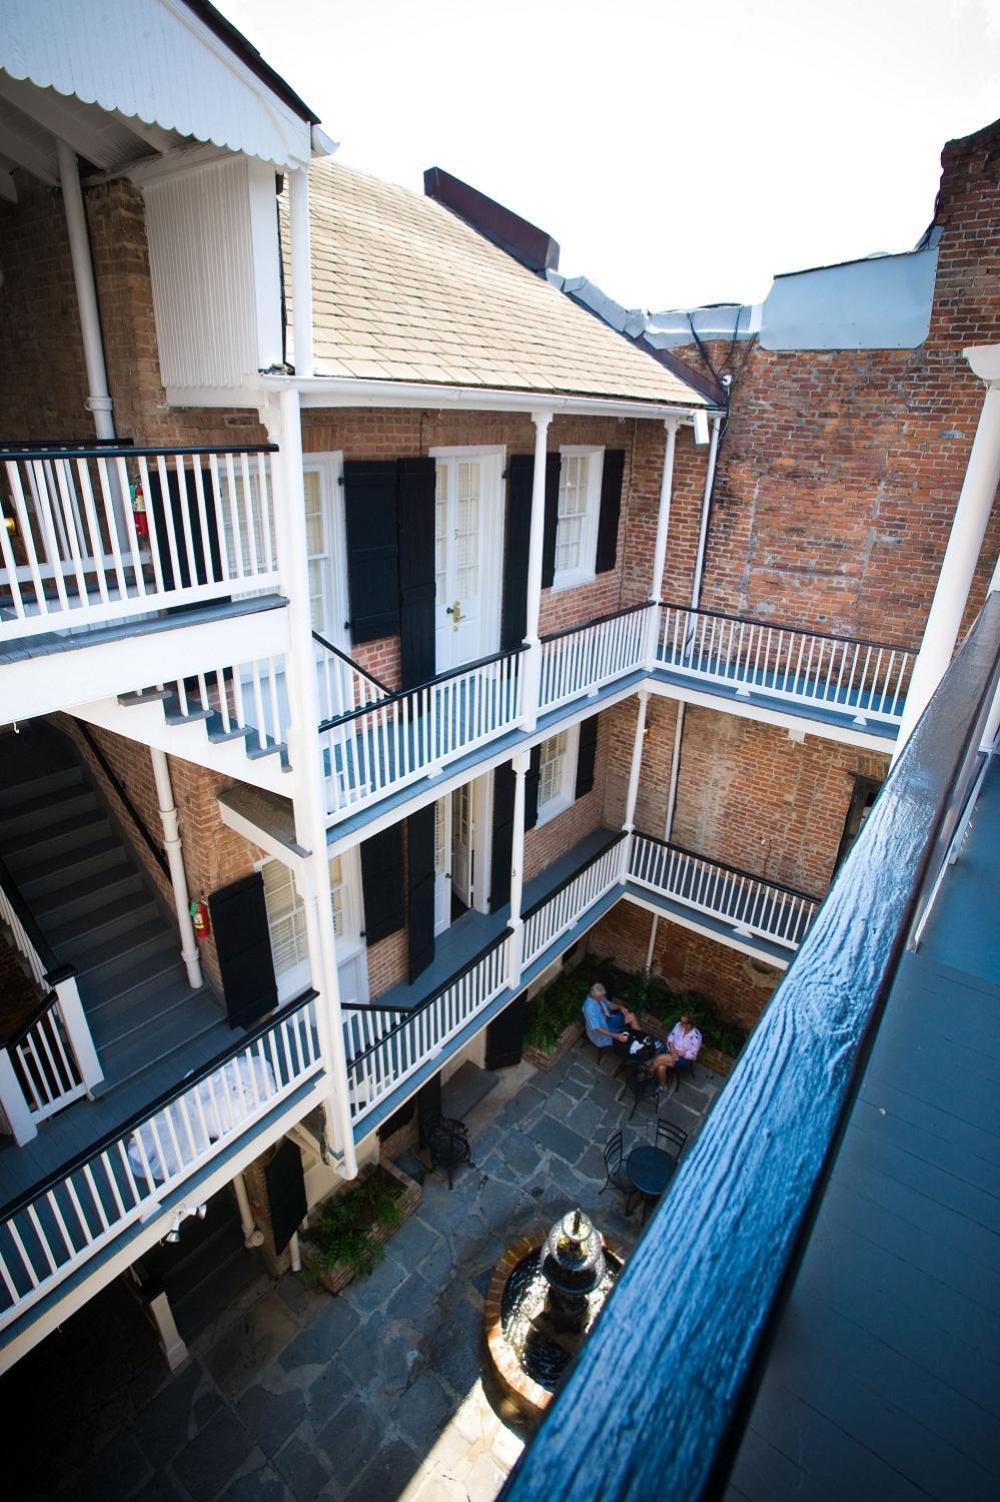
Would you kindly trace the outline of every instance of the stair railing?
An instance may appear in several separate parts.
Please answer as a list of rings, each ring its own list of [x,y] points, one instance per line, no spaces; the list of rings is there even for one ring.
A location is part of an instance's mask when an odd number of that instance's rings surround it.
[[[0,1052],[0,1127],[22,1145],[37,1135],[37,1123],[86,1094],[103,1078],[72,967],[59,965],[4,862],[0,859],[0,923],[21,956],[42,999],[42,1004]]]
[[[318,632],[314,630],[311,637],[324,651],[317,659],[317,684],[322,723],[335,720],[346,714],[372,707],[393,696],[393,691]]]

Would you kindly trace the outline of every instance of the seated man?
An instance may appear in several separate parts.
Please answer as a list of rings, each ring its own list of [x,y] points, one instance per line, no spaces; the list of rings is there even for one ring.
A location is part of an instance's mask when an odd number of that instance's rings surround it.
[[[606,1048],[616,1043],[627,1044],[629,1040],[627,1028],[638,1029],[638,1021],[633,1013],[619,1005],[613,1009],[607,998],[606,988],[599,982],[595,982],[584,1001],[582,1009],[587,1037],[597,1048]]]
[[[690,1014],[685,1012],[680,1017],[668,1036],[665,1047],[648,1064],[649,1073],[661,1088],[665,1086],[669,1072],[690,1068],[698,1056],[702,1043],[702,1035]]]

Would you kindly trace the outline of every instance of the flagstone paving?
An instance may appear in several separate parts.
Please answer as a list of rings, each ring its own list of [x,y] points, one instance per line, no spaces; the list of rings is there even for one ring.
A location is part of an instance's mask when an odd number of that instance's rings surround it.
[[[513,1240],[579,1203],[630,1249],[641,1233],[637,1218],[626,1219],[615,1191],[599,1192],[605,1176],[600,1149],[621,1123],[627,1141],[651,1139],[655,1107],[643,1103],[631,1123],[611,1062],[582,1042],[545,1074],[526,1064],[501,1072],[498,1085],[468,1116],[475,1165],[458,1171],[452,1192],[439,1174],[426,1177],[420,1209],[389,1242],[384,1260],[335,1299],[292,1274],[275,1283],[261,1271],[189,1345],[190,1361],[169,1377],[143,1314],[119,1282],[104,1292],[0,1381],[9,1457],[8,1492],[23,1502],[45,1498],[201,1502],[223,1497],[241,1502],[309,1502],[318,1497],[360,1502],[492,1502],[527,1438],[489,1381],[483,1382],[482,1300],[494,1265]],[[722,1081],[702,1067],[660,1103],[661,1113],[694,1136]]]

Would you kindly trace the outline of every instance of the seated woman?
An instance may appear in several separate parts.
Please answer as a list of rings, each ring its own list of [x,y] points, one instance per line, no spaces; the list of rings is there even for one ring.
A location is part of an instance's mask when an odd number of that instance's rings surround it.
[[[661,1087],[665,1086],[670,1071],[680,1071],[690,1067],[697,1058],[702,1045],[702,1035],[690,1014],[685,1012],[680,1017],[668,1036],[665,1047],[648,1064],[649,1075]]]
[[[608,1000],[606,989],[602,983],[596,981],[590,989],[582,1007],[587,1037],[595,1047],[604,1048],[617,1044],[627,1044],[630,1038],[627,1029],[638,1029],[638,1021],[633,1013],[619,1004],[612,1005]]]

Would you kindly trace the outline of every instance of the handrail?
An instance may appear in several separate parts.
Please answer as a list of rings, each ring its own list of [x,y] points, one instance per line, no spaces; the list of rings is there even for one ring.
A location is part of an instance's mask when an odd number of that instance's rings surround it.
[[[375,703],[361,706],[320,723],[318,728],[321,733],[350,721],[372,711],[385,709],[391,704],[401,702],[425,689],[431,688],[447,680],[506,659],[528,650],[527,644],[522,643],[513,648],[499,651],[447,670],[417,684],[387,693],[387,697]]]
[[[46,977],[58,972],[60,979],[65,974],[73,973],[72,967],[59,966],[55,955],[42,933],[35,918],[13,878],[5,862],[0,857],[0,886],[43,967]]]
[[[755,626],[778,632],[785,632],[813,638],[864,647],[884,652],[916,654],[919,649],[883,643],[850,634],[841,635],[813,630],[809,627],[792,625],[678,603],[663,600],[660,607],[694,616],[705,616],[730,621],[740,625]]]
[[[1000,592],[994,592],[950,666],[889,777],[812,926],[671,1186],[666,1207],[657,1211],[545,1420],[503,1491],[504,1502],[527,1502],[544,1494],[559,1502],[589,1502],[592,1497],[670,1496],[679,1502],[722,1497],[785,1305],[811,1233],[905,948],[911,924],[960,806],[1000,677]],[[592,1444],[593,1401],[614,1380],[617,1407],[629,1420],[608,1430],[600,1447]],[[667,1293],[671,1318],[650,1324],[649,1313]]]
[[[155,842],[143,819],[129,797],[124,784],[114,771],[88,725],[79,719],[77,723],[83,737],[98,763],[105,776],[114,789],[141,837],[163,874],[169,877],[169,866],[165,852]]]
[[[541,635],[539,639],[542,644],[583,631],[591,627],[596,627],[622,617],[642,611],[656,603],[651,598],[637,604],[619,609],[591,619],[577,625],[569,626],[553,632]]]
[[[612,848],[626,838],[628,832],[624,830],[609,833],[609,837],[594,854],[532,904],[522,910],[521,917],[525,921],[539,911],[574,882],[577,878],[605,855]]]
[[[56,992],[52,990],[39,1000],[37,1007],[31,1013],[27,1021],[23,1022],[18,1030],[3,1042],[0,1046],[9,1049],[15,1048],[37,1024],[42,1017],[59,1001]]]
[[[281,1006],[258,1023],[244,1031],[241,1037],[184,1077],[181,1081],[147,1103],[84,1149],[0,1207],[0,1222],[4,1222],[50,1190],[188,1092],[287,1017],[300,1010],[319,995],[310,987],[293,1000]]]
[[[407,1013],[400,1022],[395,1024],[371,1045],[360,1053],[353,1056],[347,1063],[348,1074],[376,1051],[381,1048],[415,1016],[428,1008],[441,996],[473,969],[495,949],[504,943],[514,931],[509,927],[505,927],[498,936],[493,938],[425,998],[410,1008],[404,1009]]]
[[[637,829],[635,832],[637,837],[685,856],[719,868],[730,873],[772,888],[791,896],[819,904],[823,901],[822,897],[803,890],[797,889],[768,877],[735,866],[721,860]]]
[[[0,439],[0,454],[16,456],[30,452],[34,458],[41,451],[57,451],[71,450],[75,453],[85,449],[106,453],[110,450],[127,448],[130,453],[135,452],[133,439],[120,438],[102,439],[89,437],[85,440],[74,439],[16,440],[5,441]]]
[[[394,692],[368,671],[362,667],[347,654],[330,642],[314,628],[311,633],[313,639],[355,671],[370,682],[384,694],[391,697]]]
[[[242,454],[261,454],[278,452],[278,445],[269,443],[190,446],[127,446],[119,441],[118,446],[100,446],[89,440],[75,448],[33,449],[29,447],[16,450],[0,448],[0,457],[5,462],[25,461],[64,460],[71,458],[110,458],[189,457]]]

